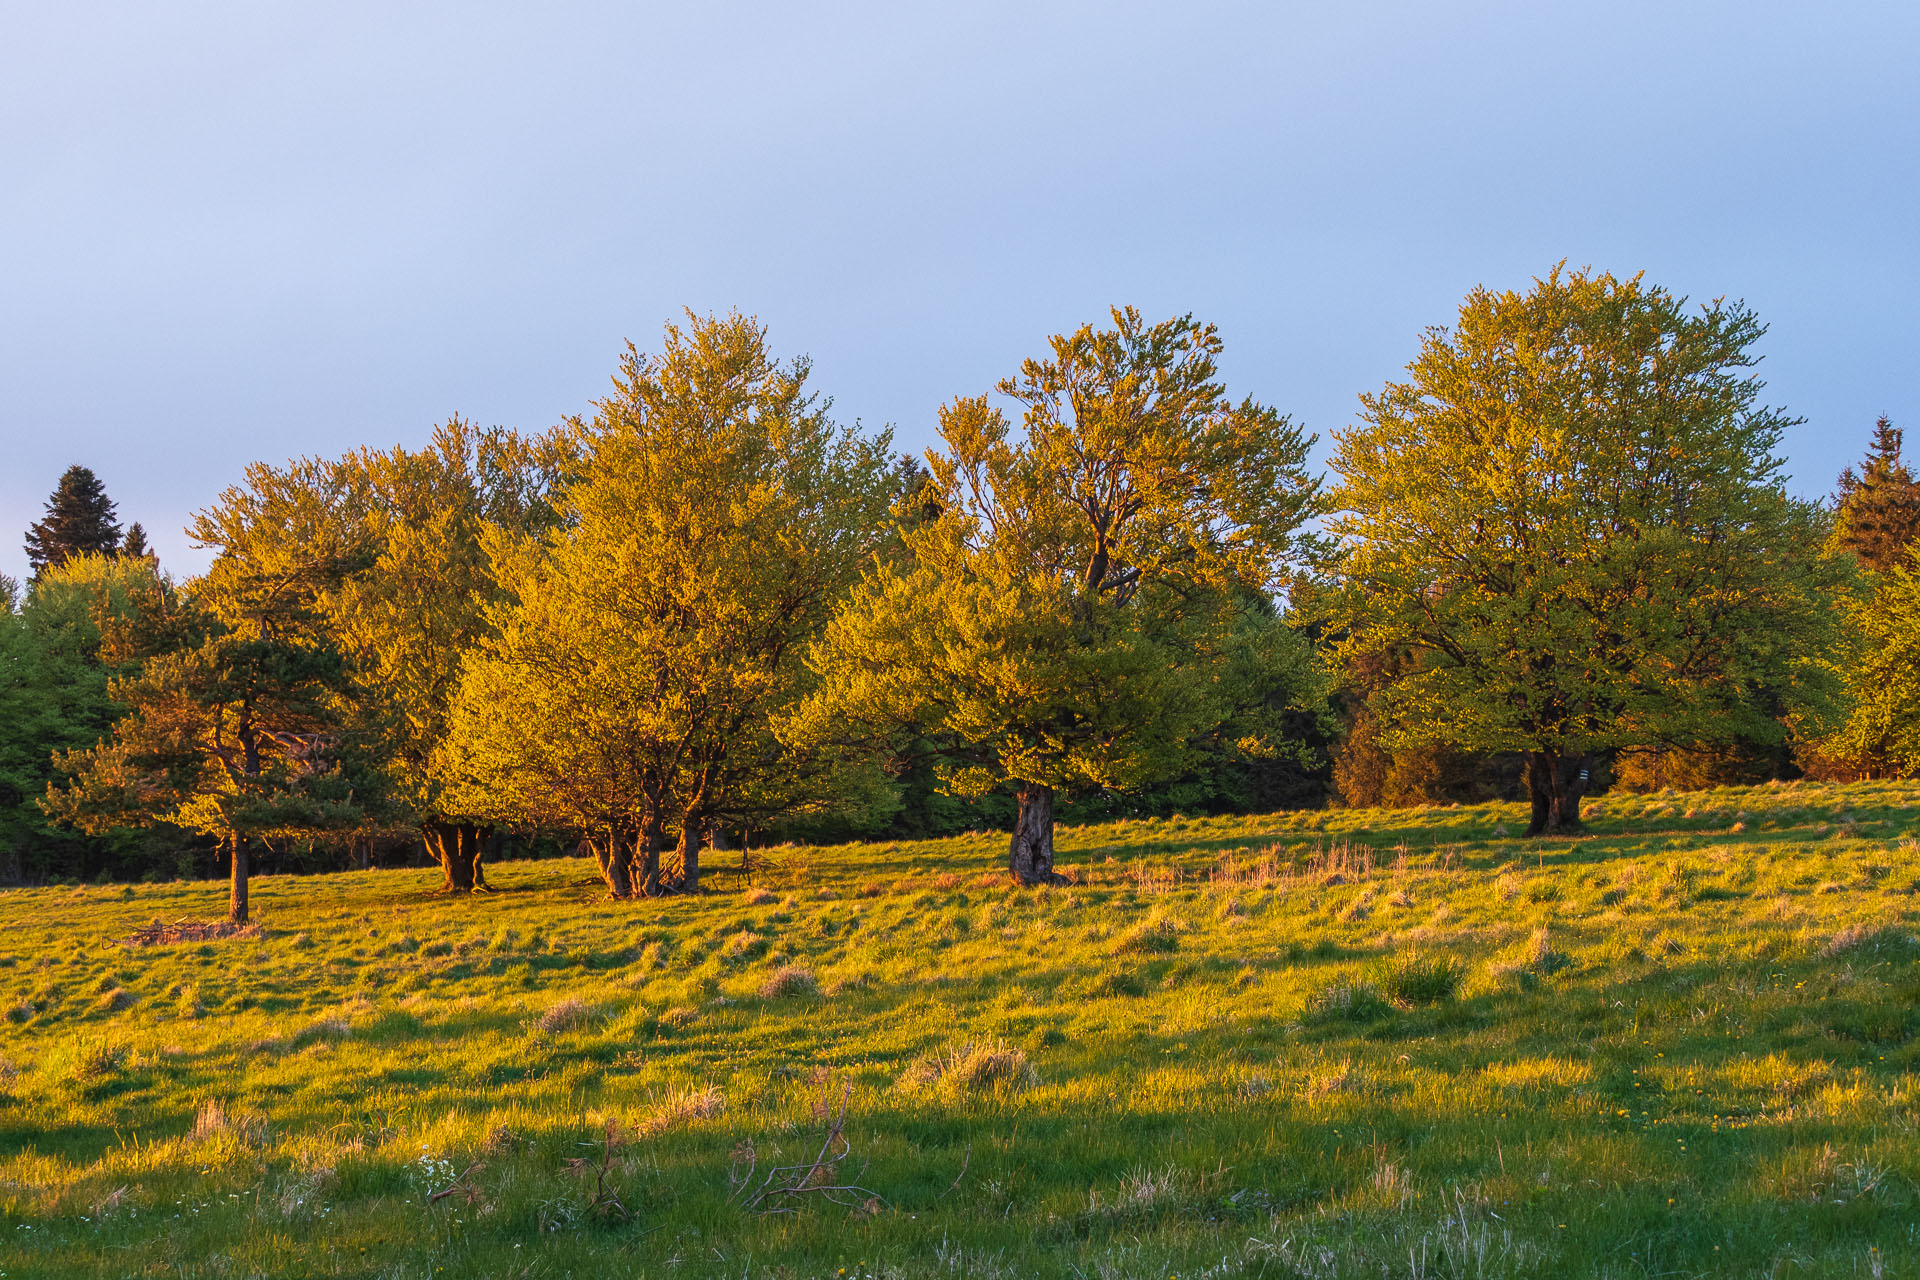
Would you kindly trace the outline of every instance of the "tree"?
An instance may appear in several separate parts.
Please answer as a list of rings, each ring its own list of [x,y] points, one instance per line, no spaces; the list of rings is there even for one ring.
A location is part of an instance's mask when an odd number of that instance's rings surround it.
[[[281,467],[253,464],[243,485],[230,488],[188,527],[196,544],[220,551],[207,576],[231,596],[283,611],[342,657],[352,684],[346,698],[355,733],[383,766],[385,808],[364,811],[370,828],[416,828],[443,871],[446,892],[483,890],[486,822],[444,804],[436,760],[445,736],[447,709],[464,655],[487,628],[486,609],[501,596],[483,541],[491,531],[522,537],[546,528],[556,518],[548,497],[570,462],[572,447],[564,431],[528,438],[500,428],[483,429],[456,416],[436,429],[426,449],[361,450],[336,460],[300,459]]]
[[[580,430],[593,449],[582,479],[564,501],[565,520],[539,545],[501,545],[496,562],[514,606],[497,612],[497,635],[483,640],[466,668],[453,722],[462,802],[584,830],[594,837],[614,895],[698,889],[704,832],[717,819],[766,819],[846,794],[844,764],[787,749],[771,732],[771,720],[804,690],[804,647],[888,535],[884,516],[894,494],[887,436],[868,439],[834,425],[807,386],[807,362],[776,363],[759,322],[736,314],[670,326],[658,357],[629,349],[614,392]],[[679,835],[679,876],[668,878],[660,864],[667,834]]]
[[[120,556],[131,559],[157,558],[149,545],[144,527],[136,521],[127,528],[118,552]]]
[[[1830,546],[1855,556],[1861,571],[1851,588],[1836,601],[1851,643],[1847,659],[1833,664],[1845,691],[1846,720],[1831,736],[1800,744],[1800,762],[1811,772],[1828,778],[1882,777],[1920,768],[1914,724],[1920,701],[1920,683],[1912,672],[1913,653],[1906,630],[1915,616],[1914,547],[1920,536],[1920,488],[1901,458],[1903,433],[1884,416],[1877,421],[1868,455],[1857,473],[1851,466],[1839,476]]]
[[[307,635],[288,599],[265,600],[222,588],[220,580],[202,579],[189,597],[162,593],[165,609],[144,611],[141,628],[108,634],[130,670],[110,683],[110,698],[127,709],[108,735],[91,748],[66,752],[58,761],[71,778],[50,788],[43,805],[49,814],[91,833],[168,823],[218,839],[230,858],[230,920],[247,921],[250,844],[258,840],[308,838],[358,824],[368,777],[350,772],[353,751],[340,722],[345,678],[338,653]]]
[[[108,696],[109,680],[126,663],[125,641],[170,606],[172,588],[147,562],[113,559],[87,552],[46,568],[19,609],[0,612],[0,879],[76,873],[89,850],[51,825],[38,802],[57,775],[55,756],[91,745],[109,731],[118,709]]]
[[[1850,466],[1840,475],[1835,502],[1834,546],[1854,553],[1863,567],[1878,573],[1911,561],[1914,542],[1920,538],[1920,488],[1901,459],[1903,432],[1884,416],[1877,420],[1871,449],[1858,474]]]
[[[1271,605],[1316,502],[1316,484],[1303,470],[1309,442],[1287,418],[1249,399],[1232,404],[1216,375],[1221,342],[1214,328],[1183,317],[1148,326],[1134,309],[1114,310],[1111,330],[1088,326],[1051,340],[1048,358],[1028,361],[997,390],[1024,411],[1019,433],[987,396],[955,399],[939,415],[944,450],[928,453],[933,492],[926,516],[903,529],[906,557],[876,565],[810,657],[820,686],[786,731],[797,739],[886,740],[897,754],[917,740],[944,756],[947,787],[962,795],[1008,788],[1017,801],[1009,868],[1022,885],[1053,884],[1053,816],[1056,793],[1130,790],[1180,775],[1210,754],[1277,750],[1270,709],[1297,701],[1314,686],[1309,652]]]
[[[1373,701],[1394,745],[1433,741],[1472,751],[1524,752],[1535,834],[1574,829],[1592,755],[1621,748],[1780,740],[1780,714],[1820,706],[1833,685],[1820,660],[1833,634],[1827,599],[1846,571],[1820,550],[1826,527],[1820,509],[1784,493],[1776,449],[1789,417],[1761,405],[1751,346],[1765,329],[1746,307],[1717,301],[1690,314],[1685,300],[1640,280],[1556,269],[1526,294],[1476,289],[1464,302],[1456,329],[1429,329],[1407,379],[1363,398],[1359,424],[1336,435],[1333,533],[1346,589],[1337,612],[1344,656],[1403,653],[1413,658]]]
[[[115,505],[107,496],[103,486],[92,470],[77,464],[67,468],[46,505],[44,517],[29,528],[24,545],[35,580],[48,568],[58,566],[74,555],[89,553],[110,556],[118,552],[122,532],[115,520]]]

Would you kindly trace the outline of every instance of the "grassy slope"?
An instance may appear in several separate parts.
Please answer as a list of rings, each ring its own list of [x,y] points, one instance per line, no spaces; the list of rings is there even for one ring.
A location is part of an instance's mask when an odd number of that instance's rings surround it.
[[[1012,892],[992,876],[1002,838],[778,852],[757,904],[730,884],[700,900],[609,904],[583,863],[506,864],[487,899],[431,899],[426,872],[261,879],[258,938],[134,950],[113,943],[150,918],[217,914],[224,891],[210,884],[0,894],[0,1273],[22,1275],[1009,1276],[1919,1274],[1917,1102],[1916,784],[1764,788],[1602,802],[1584,840],[1524,842],[1513,806],[1138,823],[1063,830],[1060,845],[1084,882],[1070,891]],[[756,1216],[728,1204],[730,1166],[812,1157],[822,1101],[846,1091],[852,1153],[842,1172],[885,1198],[874,1214],[813,1202],[794,1215]],[[1312,1013],[1311,1000],[1410,954],[1465,966],[1459,997],[1420,1007]],[[1026,1054],[1038,1083],[1024,1084],[1013,1053],[973,1060],[979,1078],[915,1083],[914,1060],[970,1040]],[[589,1207],[596,1181],[566,1163],[599,1156],[609,1120],[624,1131],[607,1180],[633,1219]],[[810,969],[820,991],[761,995],[780,966]],[[456,1195],[424,1203],[478,1161]]]

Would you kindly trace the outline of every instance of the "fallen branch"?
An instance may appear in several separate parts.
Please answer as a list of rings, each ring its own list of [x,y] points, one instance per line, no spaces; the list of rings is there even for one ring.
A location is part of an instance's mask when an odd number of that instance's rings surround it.
[[[840,1181],[840,1165],[851,1152],[851,1144],[843,1132],[851,1085],[845,1084],[837,1112],[828,1112],[826,1132],[817,1154],[810,1163],[779,1166],[769,1170],[757,1189],[740,1199],[740,1191],[734,1194],[744,1210],[768,1215],[799,1212],[805,1197],[814,1196],[860,1213],[876,1213],[888,1203],[880,1195],[852,1180]],[[751,1166],[739,1185],[744,1189],[751,1177]]]
[[[238,936],[257,937],[260,931],[258,923],[242,924],[228,919],[198,920],[182,917],[170,923],[155,919],[148,925],[139,928],[118,944],[127,947],[144,947],[195,941],[206,941]]]

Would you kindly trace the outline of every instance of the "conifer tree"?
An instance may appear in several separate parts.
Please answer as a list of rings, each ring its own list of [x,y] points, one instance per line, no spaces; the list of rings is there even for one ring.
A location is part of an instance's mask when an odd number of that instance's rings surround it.
[[[143,525],[136,521],[127,528],[119,550],[121,556],[128,559],[149,558],[157,559],[149,544]]]
[[[74,555],[90,553],[111,556],[120,550],[121,530],[115,519],[115,505],[107,496],[103,484],[89,468],[76,464],[66,470],[46,505],[46,515],[29,529],[24,546],[36,581],[47,568],[59,565]]]
[[[1920,487],[1901,458],[1903,432],[1884,415],[1878,419],[1869,453],[1858,474],[1850,466],[1839,477],[1833,540],[1835,546],[1854,553],[1864,568],[1879,572],[1910,561],[1913,545],[1920,536]]]

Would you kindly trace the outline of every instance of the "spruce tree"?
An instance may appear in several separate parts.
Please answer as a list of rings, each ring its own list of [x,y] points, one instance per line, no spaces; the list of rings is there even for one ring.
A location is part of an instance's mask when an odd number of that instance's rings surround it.
[[[77,464],[68,468],[46,505],[46,516],[29,529],[24,546],[36,582],[48,568],[59,566],[75,555],[90,553],[112,556],[120,550],[121,530],[115,519],[115,505],[108,497],[98,477],[88,468]]]
[[[136,521],[127,528],[119,550],[121,556],[128,559],[149,558],[157,558],[150,545],[142,524]]]
[[[1850,467],[1840,475],[1834,543],[1839,548],[1853,552],[1864,567],[1880,573],[1909,560],[1911,548],[1920,534],[1920,487],[1902,461],[1903,432],[1884,415],[1877,421],[1870,451],[1858,474]]]

